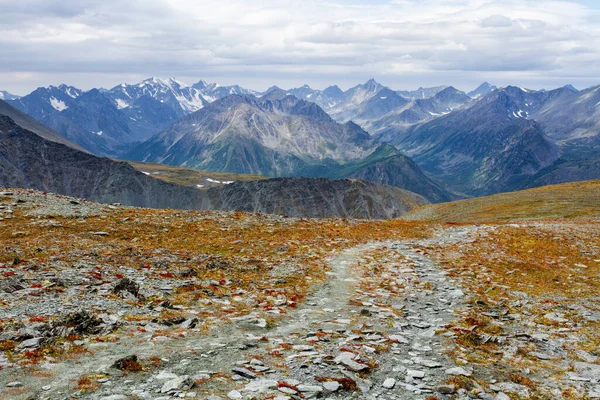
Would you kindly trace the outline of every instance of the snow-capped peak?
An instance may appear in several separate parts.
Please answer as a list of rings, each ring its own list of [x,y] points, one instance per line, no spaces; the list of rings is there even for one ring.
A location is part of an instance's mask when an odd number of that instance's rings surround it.
[[[175,108],[178,112],[190,113],[198,110],[205,106],[208,102],[199,90],[184,83],[173,77],[166,79],[151,77],[133,85],[122,84],[110,90],[109,94],[117,108],[122,109],[130,106],[137,100],[143,96],[148,96],[164,104],[168,104]]]

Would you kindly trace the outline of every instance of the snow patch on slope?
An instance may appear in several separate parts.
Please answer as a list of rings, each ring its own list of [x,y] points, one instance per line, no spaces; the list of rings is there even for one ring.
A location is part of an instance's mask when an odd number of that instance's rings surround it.
[[[60,112],[65,110],[69,108],[68,107],[63,101],[59,100],[54,97],[50,97],[50,102],[53,108]]]
[[[117,107],[119,109],[123,109],[129,107],[129,104],[123,100],[121,99],[116,99]]]

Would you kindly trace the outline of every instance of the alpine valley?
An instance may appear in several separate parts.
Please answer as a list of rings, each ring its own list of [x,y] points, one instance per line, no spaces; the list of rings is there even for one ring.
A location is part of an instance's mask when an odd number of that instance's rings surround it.
[[[178,0],[130,1],[0,0],[0,400],[600,400],[600,66],[600,0],[310,0],[306,1]]]
[[[31,130],[33,121],[54,137],[45,139],[69,142],[71,147],[96,155],[126,160],[157,163],[216,173],[251,174],[267,177],[298,177],[340,179],[359,179],[396,187],[413,192],[433,203],[572,181],[600,178],[600,85],[579,91],[570,85],[552,90],[530,90],[513,86],[499,88],[486,82],[467,93],[450,86],[401,90],[386,87],[373,79],[344,91],[336,85],[317,91],[307,85],[287,90],[274,86],[262,93],[237,86],[222,86],[201,81],[188,85],[176,79],[150,78],[138,83],[118,85],[111,89],[82,90],[66,85],[42,87],[21,98],[2,91],[6,116],[9,104],[33,118],[21,127]]]

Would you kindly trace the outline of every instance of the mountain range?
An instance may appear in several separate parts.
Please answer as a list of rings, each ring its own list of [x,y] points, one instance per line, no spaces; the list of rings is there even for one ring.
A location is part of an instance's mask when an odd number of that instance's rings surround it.
[[[153,77],[134,84],[123,83],[110,89],[99,88],[86,91],[67,85],[40,87],[22,98],[1,91],[4,100],[93,153],[108,156],[119,156],[129,144],[147,139],[181,118],[200,109],[213,102],[230,95],[253,95],[260,98],[274,91],[282,91],[274,85],[263,93],[243,88],[237,85],[223,86],[201,80],[190,86],[174,78],[162,79]],[[421,88],[415,91],[393,91],[388,89],[377,98],[371,98],[384,87],[373,80],[345,91],[334,85],[323,90],[314,90],[307,85],[284,91],[300,99],[316,103],[338,121],[345,122],[352,119],[356,122],[371,120],[374,115],[379,116],[412,100],[428,98],[447,88],[443,86],[432,88]],[[427,111],[435,112],[449,107],[429,106]],[[367,100],[372,100],[367,104],[361,104]]]
[[[486,82],[467,93],[448,85],[409,91],[391,89],[372,79],[345,91],[334,85],[322,90],[313,89],[307,85],[286,90],[274,86],[261,93],[237,86],[221,86],[200,81],[190,86],[173,78],[166,80],[151,78],[135,84],[122,84],[110,89],[81,90],[65,85],[37,89],[28,95],[8,102],[80,147],[96,155],[143,160],[215,171],[263,174],[270,177],[295,176],[366,179],[411,190],[434,202],[451,200],[459,196],[477,196],[547,184],[600,177],[595,163],[600,153],[600,86],[579,90],[570,85],[554,90],[532,90],[511,86],[499,88]]]
[[[594,166],[600,152],[600,86],[580,91],[565,87],[549,91],[535,91],[509,86],[492,92],[470,107],[415,126],[406,131],[387,136],[389,142],[402,149],[410,156],[427,172],[444,182],[452,182],[451,188],[470,195],[488,194],[549,184],[597,178],[598,170]]]
[[[378,141],[354,123],[338,124],[317,104],[299,99],[280,90],[274,90],[260,98],[249,95],[234,95],[225,97],[196,112],[189,115],[135,148],[125,158],[139,161],[163,163],[210,171],[223,171],[247,174],[259,174],[272,177],[291,176],[342,178],[358,178],[399,187],[417,193],[434,202],[451,200],[454,196],[423,174],[418,166],[392,146]]]
[[[79,150],[77,146],[0,100],[0,187],[21,187],[57,193],[106,203],[117,202],[127,205],[157,208],[216,210],[237,210],[275,213],[297,217],[390,218],[404,214],[414,208],[429,203],[424,198],[416,194],[394,187],[356,180],[339,180],[296,178],[235,182],[205,189],[164,182],[134,169],[130,164],[101,157]]]
[[[94,154],[116,157],[124,146],[148,138],[182,117],[200,109],[216,99],[232,94],[250,94],[254,92],[235,86],[221,86],[200,81],[191,87],[173,78],[165,80],[152,77],[136,84],[120,84],[111,89],[93,89],[85,92],[72,86],[65,85],[42,87],[25,96],[18,98],[7,98],[11,105],[26,113]]]
[[[526,113],[515,100],[512,88],[506,88],[492,93],[471,107],[455,112],[425,123],[417,125],[398,135],[390,137],[392,143],[403,149],[419,164],[427,171],[443,181],[452,182],[452,186],[458,191],[472,195],[480,195],[512,190],[523,179],[552,164],[559,157],[559,149],[545,134],[539,123],[526,117]]]

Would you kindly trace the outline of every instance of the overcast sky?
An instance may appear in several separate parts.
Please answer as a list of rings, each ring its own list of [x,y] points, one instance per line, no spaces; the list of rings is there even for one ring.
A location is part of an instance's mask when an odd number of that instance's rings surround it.
[[[490,0],[217,0],[0,0],[0,89],[23,95],[39,86],[66,83],[85,89],[114,86],[122,82],[134,83],[150,76],[165,77],[173,76],[191,84],[201,79],[222,84],[239,84],[259,91],[274,84],[286,88],[308,84],[318,89],[335,83],[344,89],[372,78],[395,89],[405,89],[446,84],[468,91],[485,80],[497,85],[514,84],[531,88],[556,87],[569,83],[581,88],[600,83],[600,1]]]

